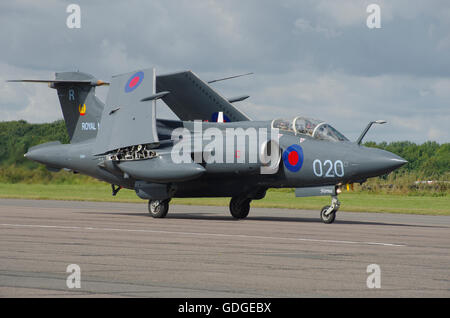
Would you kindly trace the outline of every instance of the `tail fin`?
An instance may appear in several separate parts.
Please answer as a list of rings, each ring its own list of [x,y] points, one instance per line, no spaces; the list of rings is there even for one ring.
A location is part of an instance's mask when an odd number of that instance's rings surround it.
[[[110,84],[98,80],[92,75],[80,72],[64,72],[55,74],[55,80],[12,80],[8,82],[48,83],[49,87],[56,89],[60,101],[61,107],[67,130],[71,143],[81,142],[96,137],[99,127],[102,112],[105,104],[95,96],[95,87]]]
[[[91,75],[85,73],[75,72],[65,72],[63,73],[56,73],[56,81],[50,84],[51,87],[56,89],[60,102],[69,137],[71,143],[81,142],[96,137],[99,127],[102,112],[105,104],[95,96],[95,88],[99,82]]]

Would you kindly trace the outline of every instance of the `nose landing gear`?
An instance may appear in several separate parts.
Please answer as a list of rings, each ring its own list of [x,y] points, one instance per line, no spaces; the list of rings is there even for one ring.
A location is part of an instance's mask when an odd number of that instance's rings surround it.
[[[336,217],[336,213],[338,210],[340,206],[340,202],[337,197],[337,195],[333,195],[335,196],[332,196],[332,200],[331,205],[324,206],[321,211],[320,213],[320,217],[323,222],[327,224],[329,224],[333,223]]]

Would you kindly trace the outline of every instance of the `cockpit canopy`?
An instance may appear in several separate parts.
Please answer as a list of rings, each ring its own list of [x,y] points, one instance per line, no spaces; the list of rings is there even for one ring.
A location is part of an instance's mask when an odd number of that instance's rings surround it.
[[[349,141],[346,137],[330,125],[322,121],[309,118],[301,117],[297,117],[290,121],[282,119],[276,119],[272,121],[272,128],[277,128],[283,131],[289,131],[298,134],[308,135],[316,139],[334,141]]]

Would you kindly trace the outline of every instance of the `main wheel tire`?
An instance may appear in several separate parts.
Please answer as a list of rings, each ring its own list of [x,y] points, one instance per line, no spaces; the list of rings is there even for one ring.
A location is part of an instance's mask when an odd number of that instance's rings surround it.
[[[333,210],[330,214],[326,215],[325,214],[326,210],[327,211],[330,206],[328,205],[323,207],[320,213],[320,217],[323,222],[327,224],[330,224],[334,222],[336,217],[336,210]]]
[[[243,219],[247,217],[249,213],[250,209],[250,205],[251,199],[247,199],[237,198],[235,197],[231,199],[229,208],[230,208],[231,215],[236,219]]]
[[[152,217],[155,218],[162,218],[166,217],[167,214],[169,209],[169,200],[149,200],[148,207],[149,212]]]

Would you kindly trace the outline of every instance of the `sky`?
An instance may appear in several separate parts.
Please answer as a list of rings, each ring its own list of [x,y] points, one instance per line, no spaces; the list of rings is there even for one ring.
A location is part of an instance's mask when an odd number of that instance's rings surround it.
[[[0,2],[0,121],[23,119],[33,123],[51,122],[63,118],[56,92],[43,84],[5,83],[9,79],[54,79],[54,72],[80,70],[107,81],[113,75],[154,66],[158,74],[191,70],[205,81],[250,72],[254,75],[211,84],[221,95],[229,97],[250,95],[249,99],[235,105],[255,120],[269,120],[275,118],[292,118],[299,115],[325,120],[352,140],[356,139],[369,121],[382,119],[389,123],[372,128],[365,139],[376,141],[450,142],[450,2],[446,0],[338,0],[198,0],[108,1],[17,0]],[[80,5],[81,28],[68,28],[66,21],[70,14],[66,10],[71,3]],[[369,28],[367,6],[377,4],[380,9],[381,28]],[[158,117],[175,118],[162,102],[158,103]],[[104,101],[108,88],[99,87],[96,94]]]

